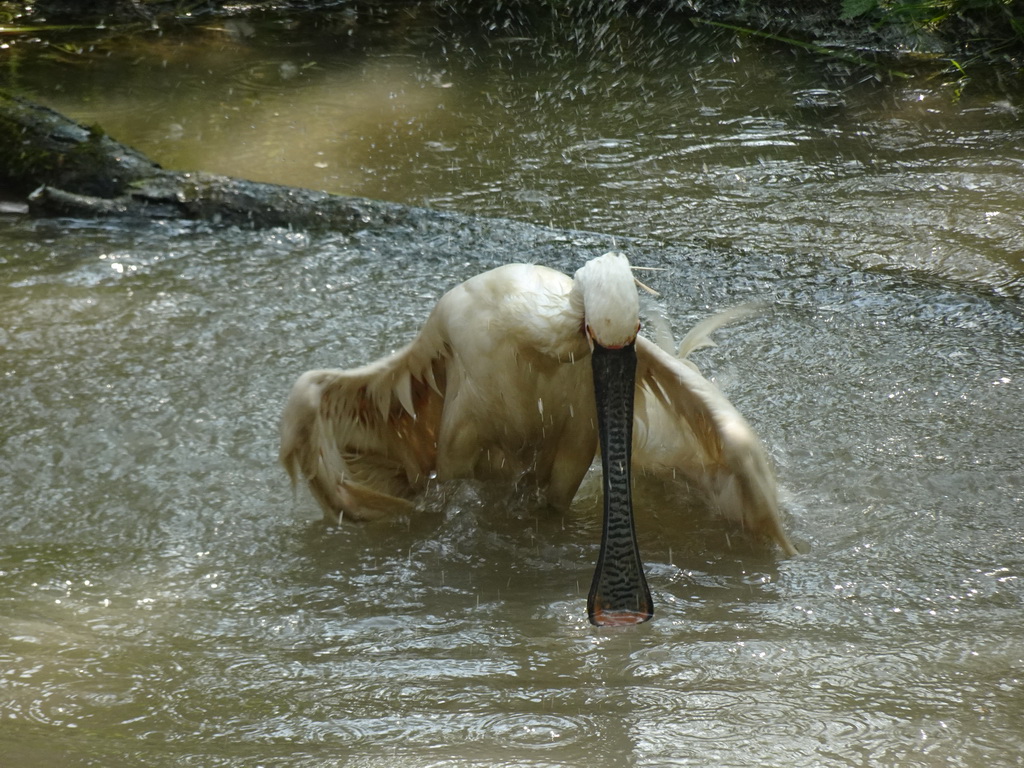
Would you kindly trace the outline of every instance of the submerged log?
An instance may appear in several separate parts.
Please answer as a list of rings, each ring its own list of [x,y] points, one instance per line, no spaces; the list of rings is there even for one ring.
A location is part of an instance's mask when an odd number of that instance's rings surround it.
[[[113,140],[96,127],[87,127],[73,121],[53,110],[21,98],[0,92],[0,178],[10,193],[24,194],[42,185],[52,186],[75,194],[107,198],[123,194],[129,183],[160,173],[160,167],[141,154]]]
[[[119,217],[198,220],[260,228],[283,227],[351,232],[419,219],[444,217],[444,214],[399,204],[243,180],[214,174],[167,171],[139,152],[112,139],[99,128],[83,126],[53,110],[16,96],[0,92],[0,185],[6,187],[8,194],[27,198],[30,216]]]

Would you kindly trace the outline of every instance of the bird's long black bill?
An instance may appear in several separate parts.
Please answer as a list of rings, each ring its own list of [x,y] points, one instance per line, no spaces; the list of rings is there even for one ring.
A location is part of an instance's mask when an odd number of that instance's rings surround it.
[[[588,600],[588,615],[591,622],[599,626],[643,623],[653,616],[653,604],[644,574],[635,531],[631,497],[631,450],[636,358],[635,346],[631,344],[619,349],[608,349],[595,345],[592,357],[593,373],[602,458],[604,493],[604,519],[600,553]]]

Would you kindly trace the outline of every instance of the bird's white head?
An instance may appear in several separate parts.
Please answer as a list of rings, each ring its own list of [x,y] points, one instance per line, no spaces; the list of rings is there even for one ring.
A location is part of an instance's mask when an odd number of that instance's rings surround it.
[[[586,332],[591,345],[596,344],[609,349],[618,349],[634,342],[639,330],[639,301],[637,289],[627,258],[622,253],[609,252],[588,262],[575,273],[574,283],[570,300],[574,309],[583,316]]]

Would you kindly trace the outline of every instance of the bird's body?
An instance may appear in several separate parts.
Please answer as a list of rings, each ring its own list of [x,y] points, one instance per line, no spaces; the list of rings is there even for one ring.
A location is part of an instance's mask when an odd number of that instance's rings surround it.
[[[293,479],[302,476],[330,519],[341,516],[362,521],[413,508],[412,502],[432,478],[532,479],[555,507],[568,506],[597,453],[605,416],[600,416],[594,387],[623,378],[623,392],[633,393],[634,415],[608,417],[628,421],[632,429],[632,461],[643,471],[682,476],[705,490],[714,508],[776,542],[789,554],[795,551],[780,526],[774,480],[761,445],[747,423],[711,383],[690,365],[636,334],[639,321],[637,294],[625,257],[609,254],[589,262],[574,278],[541,266],[512,263],[473,277],[443,295],[414,341],[392,355],[355,370],[319,370],[303,374],[294,386],[282,419],[281,459]],[[620,375],[597,370],[622,352],[635,353],[635,385],[632,372]],[[627,444],[617,465],[624,476],[629,533],[632,533],[632,514],[629,506],[629,451]],[[613,431],[607,453],[623,438]],[[616,468],[605,467],[607,505],[609,476]]]

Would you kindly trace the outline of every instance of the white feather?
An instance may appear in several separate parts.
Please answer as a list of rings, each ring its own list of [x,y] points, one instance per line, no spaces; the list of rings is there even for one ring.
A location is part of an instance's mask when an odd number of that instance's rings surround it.
[[[667,323],[654,322],[659,345],[636,336],[639,314],[637,290],[626,258],[615,253],[589,261],[573,278],[542,266],[510,264],[468,279],[443,296],[412,343],[375,363],[348,370],[321,370],[304,373],[294,385],[282,416],[280,457],[293,481],[304,479],[329,518],[369,519],[410,510],[429,479],[486,478],[534,482],[554,506],[568,506],[597,453],[598,438],[590,357],[591,341],[614,347],[636,341],[637,364],[633,461],[638,470],[684,477],[707,493],[713,509],[776,541],[789,555],[795,551],[780,523],[773,475],[759,440],[735,407],[685,359],[693,350],[709,343],[710,332],[755,310],[743,306],[704,320],[686,335],[674,355]]]

